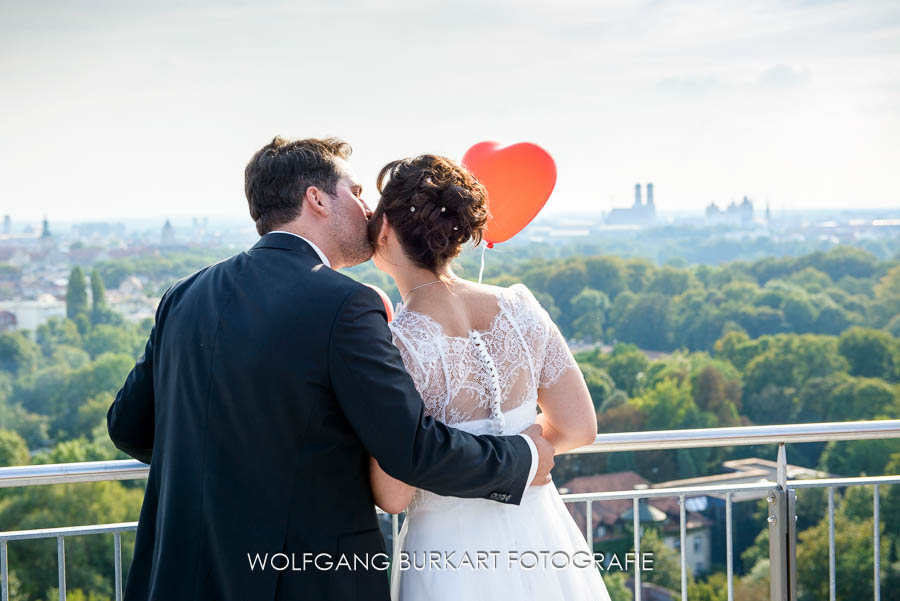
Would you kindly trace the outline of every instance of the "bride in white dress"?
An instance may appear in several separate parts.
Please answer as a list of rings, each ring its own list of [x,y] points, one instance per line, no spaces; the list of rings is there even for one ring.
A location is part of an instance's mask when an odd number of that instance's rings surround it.
[[[381,200],[370,221],[370,234],[375,245],[374,264],[393,277],[403,298],[391,324],[394,340],[424,402],[425,413],[447,424],[474,434],[517,434],[536,422],[558,454],[592,442],[596,433],[596,417],[585,382],[559,330],[529,290],[521,284],[503,288],[472,283],[454,276],[449,264],[467,240],[479,241],[487,218],[486,190],[460,165],[433,154],[389,163],[377,177]],[[393,601],[452,600],[484,598],[521,599],[610,600],[584,538],[565,507],[554,485],[528,486],[518,506],[488,500],[444,497],[408,486],[384,473],[373,458],[370,471],[375,502],[388,512],[408,511],[399,538],[401,552],[392,563],[392,597]]]

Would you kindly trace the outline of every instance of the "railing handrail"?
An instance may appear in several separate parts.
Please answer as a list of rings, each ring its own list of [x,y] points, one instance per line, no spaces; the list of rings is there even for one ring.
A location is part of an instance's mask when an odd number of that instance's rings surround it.
[[[869,421],[835,422],[653,431],[599,434],[594,443],[569,452],[583,453],[652,450],[787,443],[819,442],[868,439],[900,438],[900,420],[875,420]],[[144,479],[148,476],[150,466],[136,460],[112,460],[89,462],[0,467],[0,488],[36,485],[113,480]]]
[[[875,420],[871,421],[832,422],[691,429],[598,434],[593,444],[576,449],[569,453],[584,453],[717,447],[788,443],[820,442],[871,439],[900,438],[900,420]]]
[[[147,478],[149,471],[149,465],[133,460],[116,460],[4,467],[0,468],[0,488],[66,483],[118,480],[139,479]]]

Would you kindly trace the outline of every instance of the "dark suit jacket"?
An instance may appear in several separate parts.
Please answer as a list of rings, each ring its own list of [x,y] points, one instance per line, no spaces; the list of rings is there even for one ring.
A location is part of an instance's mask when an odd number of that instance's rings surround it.
[[[391,476],[439,494],[519,503],[531,465],[530,447],[522,437],[475,437],[424,416],[423,405],[392,341],[382,301],[374,291],[323,265],[313,249],[300,238],[279,232],[264,236],[252,249],[206,268],[173,285],[162,298],[146,348],[109,410],[107,430],[118,448],[151,466],[124,598],[130,601],[212,600],[216,601],[389,599],[387,571],[367,570],[321,569],[303,563],[303,553],[326,553],[338,568],[341,554],[372,555],[386,551],[376,518],[366,465],[370,453]],[[269,557],[265,570],[250,563]]]

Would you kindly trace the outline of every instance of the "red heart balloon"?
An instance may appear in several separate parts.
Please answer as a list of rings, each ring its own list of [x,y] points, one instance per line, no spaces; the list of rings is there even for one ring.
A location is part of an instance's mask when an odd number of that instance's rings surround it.
[[[490,215],[483,238],[491,244],[506,241],[523,229],[541,210],[549,198],[555,186],[557,175],[555,163],[549,153],[539,146],[531,143],[519,143],[505,147],[496,142],[482,142],[472,146],[465,154],[461,162],[487,189]]]
[[[368,283],[364,283],[364,285],[369,287],[375,291],[380,297],[384,305],[388,322],[391,322],[393,318],[393,311],[390,299],[386,292],[379,287]]]

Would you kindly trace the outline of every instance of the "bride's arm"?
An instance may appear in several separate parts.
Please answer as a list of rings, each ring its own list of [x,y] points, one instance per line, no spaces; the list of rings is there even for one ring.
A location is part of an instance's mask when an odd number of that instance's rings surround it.
[[[551,386],[538,390],[538,403],[542,412],[538,416],[536,422],[542,426],[544,436],[554,447],[557,455],[594,442],[597,432],[597,422],[595,410],[581,371],[577,367],[566,370]]]
[[[416,488],[392,477],[383,471],[375,458],[370,456],[370,479],[373,495],[376,505],[386,512],[394,514],[400,513],[407,508],[413,498]]]
[[[597,418],[593,403],[582,373],[563,336],[548,314],[529,291],[528,294],[538,319],[542,326],[541,338],[544,351],[541,364],[538,368],[538,404],[542,412],[537,418],[536,423],[542,426],[543,435],[554,447],[556,454],[564,453],[573,449],[593,443],[597,434]]]

